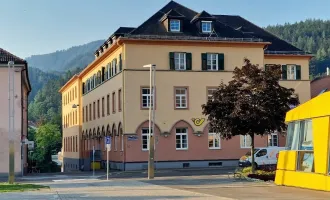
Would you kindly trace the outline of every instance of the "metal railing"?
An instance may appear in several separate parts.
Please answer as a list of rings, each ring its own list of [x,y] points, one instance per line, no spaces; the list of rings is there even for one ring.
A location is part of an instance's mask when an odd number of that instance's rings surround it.
[[[125,35],[121,38],[135,39],[146,39],[151,40],[149,39],[159,40],[157,39],[166,40],[189,40],[196,41],[194,40],[211,41],[230,41],[249,42],[263,42],[263,40],[259,38],[237,38],[219,37],[207,37],[189,36],[170,36],[152,35],[132,35],[126,34],[128,35]]]
[[[288,55],[311,55],[311,53],[303,51],[273,51],[265,50],[264,53],[267,54],[273,54]]]

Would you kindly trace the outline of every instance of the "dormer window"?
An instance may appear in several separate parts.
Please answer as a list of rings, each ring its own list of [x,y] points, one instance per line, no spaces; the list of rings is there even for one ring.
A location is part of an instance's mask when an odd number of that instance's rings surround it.
[[[172,19],[170,21],[170,31],[173,32],[180,32],[180,26],[181,28],[180,21],[181,20]]]
[[[205,33],[211,33],[212,31],[212,21],[202,21],[201,25],[202,29],[202,32]]]

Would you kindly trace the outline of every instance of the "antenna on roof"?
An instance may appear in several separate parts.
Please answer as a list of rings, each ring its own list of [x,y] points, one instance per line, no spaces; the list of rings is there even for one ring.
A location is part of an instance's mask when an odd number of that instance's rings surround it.
[[[210,34],[208,38],[209,38],[214,34],[215,34],[217,38],[218,36],[215,30],[214,29],[213,27],[211,34],[210,32]]]

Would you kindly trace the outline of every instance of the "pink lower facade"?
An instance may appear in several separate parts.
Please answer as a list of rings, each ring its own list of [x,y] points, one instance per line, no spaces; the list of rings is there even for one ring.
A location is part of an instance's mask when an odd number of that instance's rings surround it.
[[[219,148],[209,148],[209,139],[208,124],[204,125],[203,131],[198,133],[194,132],[192,125],[186,120],[178,120],[168,132],[165,137],[164,133],[167,130],[160,130],[159,126],[155,123],[155,165],[156,169],[165,168],[221,167],[224,166],[238,166],[238,159],[251,149],[250,148],[241,146],[241,137],[237,136],[229,140],[220,140]],[[108,128],[100,129],[100,136],[93,139],[84,138],[81,142],[82,154],[80,159],[67,160],[70,166],[65,167],[68,169],[73,169],[90,170],[91,168],[93,145],[96,152],[95,161],[100,162],[102,168],[106,167],[107,152],[106,149],[106,135],[111,136],[111,149],[109,152],[110,169],[123,170],[136,170],[147,169],[148,156],[149,152],[146,148],[146,140],[143,139],[142,130],[149,128],[149,121],[147,119],[136,128],[136,134],[121,134],[121,123],[117,126],[113,125],[112,129]],[[176,132],[177,128],[187,130],[186,139],[187,149],[177,149]],[[269,146],[269,136],[255,136],[255,144],[256,148]],[[285,146],[285,137],[281,135],[277,135],[277,146]]]

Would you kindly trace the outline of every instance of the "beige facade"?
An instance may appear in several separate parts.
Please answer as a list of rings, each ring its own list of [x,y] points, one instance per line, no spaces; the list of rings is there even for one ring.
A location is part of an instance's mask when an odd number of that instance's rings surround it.
[[[76,75],[61,88],[63,109],[63,145],[62,150],[64,170],[90,170],[92,161],[93,149],[95,150],[94,158],[96,163],[104,167],[107,154],[105,140],[107,136],[111,136],[111,149],[108,153],[111,168],[125,170],[142,169],[146,167],[148,155],[148,112],[151,96],[149,89],[149,70],[142,67],[147,64],[156,64],[155,93],[155,110],[156,114],[154,135],[156,168],[206,167],[211,166],[236,166],[239,158],[249,150],[251,139],[244,136],[236,137],[228,141],[221,140],[218,135],[209,131],[206,117],[202,115],[201,105],[204,104],[221,81],[228,83],[232,78],[234,68],[243,66],[244,57],[263,68],[268,64],[282,64],[282,79],[279,84],[289,88],[294,88],[302,104],[310,99],[309,62],[311,55],[300,50],[268,33],[262,29],[237,16],[211,15],[205,11],[198,13],[172,1],[137,28],[121,27],[95,52],[96,59],[80,73]],[[285,146],[285,137],[274,133],[266,137],[256,137],[255,146]],[[67,100],[75,87],[78,92],[72,100]],[[75,120],[76,115],[79,119]]]
[[[208,160],[236,160],[248,150],[240,147],[240,138],[235,138],[230,141],[220,141],[220,149],[208,149],[207,122],[194,124],[193,119],[203,119],[201,105],[207,102],[208,89],[217,87],[221,81],[230,82],[234,68],[242,66],[244,57],[250,59],[252,63],[258,64],[262,67],[266,64],[279,64],[283,65],[295,63],[301,66],[301,80],[282,80],[281,84],[289,88],[294,88],[302,103],[310,99],[308,73],[309,57],[294,56],[264,55],[263,43],[252,44],[208,43],[192,43],[188,42],[176,43],[160,43],[156,41],[139,42],[119,39],[121,45],[114,53],[106,52],[98,58],[97,64],[88,66],[80,75],[76,75],[68,84],[61,89],[63,100],[70,97],[70,91],[77,87],[78,93],[73,95],[73,99],[63,106],[63,116],[68,120],[69,126],[63,130],[63,140],[64,148],[70,151],[63,151],[64,159],[70,160],[67,168],[72,170],[81,168],[82,164],[87,170],[90,165],[83,162],[84,158],[92,158],[90,153],[94,146],[95,150],[100,150],[101,158],[104,162],[106,156],[104,136],[108,134],[113,136],[112,141],[112,148],[110,152],[110,160],[115,163],[135,163],[142,163],[147,161],[148,152],[141,148],[142,142],[141,130],[148,127],[148,109],[142,108],[142,97],[141,88],[149,88],[149,71],[141,66],[150,63],[156,64],[156,95],[155,102],[157,131],[156,157],[157,161]],[[122,70],[90,91],[83,95],[81,85],[119,55],[120,53],[122,58]],[[202,71],[201,66],[201,54],[207,52],[224,53],[224,71]],[[169,70],[169,52],[189,52],[192,56],[192,69],[188,71]],[[188,149],[183,151],[175,150],[175,127],[188,127]],[[175,109],[175,88],[187,88],[187,109]],[[256,143],[263,147],[268,145],[268,137],[258,138]],[[278,135],[279,145],[285,145],[285,140]],[[72,104],[80,104],[76,109],[72,108]],[[137,136],[137,141],[131,140],[132,136]],[[196,136],[196,132],[202,132],[201,136]],[[163,136],[167,131],[170,136]],[[73,116],[79,116],[77,121]],[[120,131],[121,128],[123,135],[119,135]],[[121,90],[120,98],[117,96]]]
[[[15,149],[15,173],[21,176],[22,168],[25,173],[27,169],[27,145],[25,144],[21,147],[22,142],[27,136],[27,129],[28,125],[27,121],[28,99],[28,95],[31,90],[28,78],[27,69],[27,63],[23,60],[19,58],[0,48],[0,83],[1,87],[0,92],[0,105],[2,105],[2,110],[0,114],[0,176],[7,176],[9,171],[9,131],[8,133],[9,125],[9,119],[8,82],[8,61],[14,61],[15,65],[14,82],[14,93],[15,97],[14,104],[15,113],[14,122],[14,136],[13,134]]]

